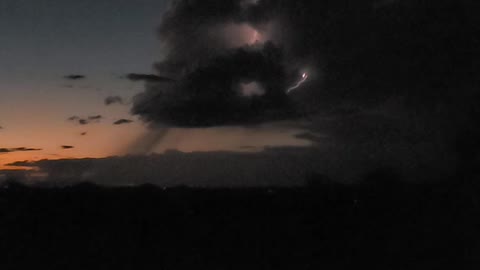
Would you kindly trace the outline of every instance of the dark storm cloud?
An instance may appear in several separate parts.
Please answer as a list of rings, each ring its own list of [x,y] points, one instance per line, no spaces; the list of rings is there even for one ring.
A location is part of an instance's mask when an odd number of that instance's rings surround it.
[[[477,123],[480,119],[480,111],[477,105],[480,100],[480,82],[475,74],[480,64],[480,48],[475,37],[480,34],[479,19],[473,14],[478,14],[479,6],[467,1],[406,1],[384,1],[382,8],[369,9],[359,1],[345,9],[334,7],[339,12],[329,18],[329,26],[318,34],[319,40],[312,43],[318,44],[325,63],[324,69],[324,80],[319,91],[310,91],[305,92],[306,104],[321,112],[323,106],[331,121],[317,121],[314,115],[310,129],[321,132],[328,131],[336,145],[348,145],[352,156],[365,157],[369,155],[378,155],[384,163],[391,156],[397,155],[404,158],[395,164],[388,164],[406,170],[416,169],[420,171],[430,168],[439,171],[448,168],[456,170],[470,170],[474,167],[471,163],[479,155],[480,147],[474,138],[480,135]]]
[[[104,117],[101,115],[94,115],[92,116],[85,117],[73,116],[68,118],[67,121],[68,121],[80,124],[81,125],[87,125],[93,123],[98,123]]]
[[[122,97],[118,96],[110,96],[106,98],[105,97],[104,104],[107,106],[114,104],[124,104],[124,101]]]
[[[65,150],[70,149],[76,148],[74,146],[66,145],[62,145],[61,148]]]
[[[135,97],[132,112],[153,125],[190,127],[195,126],[238,125],[303,116],[311,122],[306,128],[313,131],[300,136],[320,143],[317,132],[329,134],[333,145],[348,158],[355,155],[360,161],[373,152],[383,161],[402,156],[404,168],[436,166],[447,163],[436,159],[458,156],[459,160],[475,160],[480,150],[478,142],[480,115],[480,81],[477,74],[480,69],[480,46],[477,38],[480,34],[480,6],[473,1],[440,0],[436,1],[394,0],[345,0],[331,1],[261,0],[256,2],[235,0],[223,1],[178,0],[164,16],[158,32],[166,57],[156,64],[156,74],[175,78],[176,82],[166,83],[157,82],[147,84],[144,92]],[[229,43],[236,32],[224,34],[224,27],[231,25],[246,25],[267,33],[272,43],[240,46]],[[246,96],[241,94],[241,83],[257,82],[265,91],[266,95]],[[289,95],[284,94],[303,70],[309,71],[309,78],[303,87]],[[267,23],[273,23],[273,28],[268,30]],[[454,159],[450,164],[458,164]]]
[[[43,149],[31,148],[23,147],[19,147],[17,148],[0,148],[0,154],[3,153],[23,152],[36,151],[40,151]]]
[[[72,75],[68,75],[64,76],[65,79],[70,80],[81,80],[86,78],[86,76],[85,75],[71,74]]]
[[[135,97],[132,112],[141,116],[144,121],[184,127],[247,124],[292,117],[295,113],[284,90],[285,78],[284,70],[281,63],[281,50],[277,48],[271,43],[267,43],[262,49],[243,48],[230,51],[213,59],[206,64],[185,75],[181,81],[167,86],[163,84],[150,85],[145,92]],[[265,95],[250,97],[242,95],[241,83],[247,83],[253,81],[258,82],[264,89]]]
[[[165,15],[158,31],[167,53],[165,59],[157,64],[158,74],[171,74],[180,80],[172,85],[155,84],[147,86],[146,92],[137,97],[132,111],[147,121],[184,126],[219,125],[271,119],[267,116],[262,116],[262,112],[282,111],[268,95],[260,97],[262,105],[251,105],[249,100],[235,97],[235,84],[240,80],[258,80],[261,85],[279,94],[287,88],[303,65],[313,68],[321,80],[311,77],[308,86],[294,97],[300,99],[297,107],[310,113],[325,111],[345,101],[357,102],[359,108],[379,103],[392,96],[403,96],[413,103],[434,103],[439,100],[448,100],[450,95],[463,96],[452,92],[460,86],[468,94],[472,92],[472,87],[465,89],[464,85],[476,81],[475,67],[480,65],[479,47],[475,38],[479,33],[478,20],[472,10],[479,10],[467,1],[444,0],[433,3],[408,0],[403,1],[353,0],[325,1],[259,1],[255,4],[246,5],[249,1],[232,0],[226,1],[213,0],[209,2],[177,0]],[[269,77],[265,78],[260,75],[264,70],[245,60],[251,55],[228,47],[224,39],[215,36],[220,26],[232,23],[246,23],[261,30],[264,24],[271,21],[278,22],[277,29],[272,30],[272,39],[279,52],[278,57],[270,58],[265,54],[266,69],[278,69],[276,76],[278,81],[272,85]],[[235,114],[224,110],[233,104],[239,112]],[[242,64],[252,68],[247,73],[241,68],[231,68]],[[379,9],[373,8],[381,2],[386,8]],[[212,104],[218,105],[210,108],[211,114],[203,113]],[[215,111],[219,119],[212,119]]]
[[[167,74],[179,79],[175,83],[167,85],[159,83],[147,85],[145,92],[135,98],[132,113],[140,115],[147,122],[178,126],[194,126],[239,125],[283,119],[296,116],[304,106],[294,106],[285,92],[297,79],[307,64],[319,70],[323,66],[322,42],[329,42],[319,38],[318,31],[324,30],[326,24],[330,19],[324,10],[331,9],[336,13],[346,6],[308,1],[259,1],[255,4],[249,1],[229,0],[231,1],[210,1],[207,5],[202,1],[175,1],[170,10],[165,14],[158,33],[168,54],[164,60],[156,64],[158,74]],[[276,29],[271,31],[271,43],[246,47],[247,43],[235,45],[232,49],[229,39],[242,33],[224,34],[222,28],[234,24],[243,27],[247,26],[262,31],[266,22],[277,22]],[[252,98],[242,94],[242,83],[258,83],[266,93]],[[309,82],[311,87],[320,86]],[[333,32],[341,29],[328,29]],[[329,53],[326,48],[323,53]]]
[[[126,75],[126,78],[132,81],[137,81],[156,82],[173,82],[174,80],[170,78],[156,75],[150,74],[143,74],[131,73]]]
[[[164,16],[158,32],[167,53],[165,60],[156,64],[158,74],[176,78],[176,81],[168,84],[158,83],[147,85],[145,92],[135,97],[132,113],[139,115],[147,122],[172,126],[197,127],[224,125],[241,125],[295,117],[295,111],[285,92],[294,74],[287,69],[282,47],[270,42],[262,45],[244,46],[248,44],[230,44],[227,35],[237,39],[243,33],[228,33],[229,25],[237,23],[239,27],[248,28],[249,18],[253,8],[245,5],[244,1],[222,1],[214,0],[207,3],[203,1],[175,1],[171,8]],[[248,96],[242,93],[242,84],[246,84],[256,82],[262,88],[263,95]],[[258,18],[267,17],[266,12],[257,12]]]
[[[116,121],[112,124],[116,125],[120,125],[129,124],[133,122],[132,120],[126,119],[121,119]]]

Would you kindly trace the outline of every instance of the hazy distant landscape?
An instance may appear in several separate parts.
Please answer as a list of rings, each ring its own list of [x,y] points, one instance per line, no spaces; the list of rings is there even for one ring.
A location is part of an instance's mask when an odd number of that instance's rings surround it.
[[[354,185],[344,185],[333,182],[320,175],[311,175],[305,187],[287,188],[215,188],[207,189],[180,187],[166,189],[148,185],[134,187],[108,188],[86,183],[62,188],[32,188],[13,182],[5,182],[0,190],[0,249],[2,269],[26,269],[40,264],[53,269],[318,269],[340,269],[364,267],[371,269],[476,269],[480,264],[478,255],[480,251],[479,185],[471,179],[422,183],[409,183],[395,180],[388,170],[380,170],[365,176],[365,180]]]

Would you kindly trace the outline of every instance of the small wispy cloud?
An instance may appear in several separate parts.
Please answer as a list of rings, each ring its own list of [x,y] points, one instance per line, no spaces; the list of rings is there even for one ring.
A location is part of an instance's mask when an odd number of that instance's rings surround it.
[[[103,118],[101,115],[96,115],[94,116],[90,116],[89,115],[88,120],[99,120]]]
[[[72,75],[68,75],[64,76],[65,79],[70,80],[81,80],[86,78],[86,76],[84,75],[74,74],[70,74]]]
[[[44,149],[32,148],[22,147],[18,147],[16,148],[0,148],[0,154],[3,153],[23,152],[34,151],[40,151]]]
[[[99,120],[103,119],[103,117],[102,115],[95,115],[86,117],[72,116],[66,119],[68,121],[80,124],[81,125],[87,125],[93,123],[97,123],[101,121]]]
[[[116,121],[112,124],[116,125],[120,125],[132,123],[134,121],[127,119],[121,119]]]

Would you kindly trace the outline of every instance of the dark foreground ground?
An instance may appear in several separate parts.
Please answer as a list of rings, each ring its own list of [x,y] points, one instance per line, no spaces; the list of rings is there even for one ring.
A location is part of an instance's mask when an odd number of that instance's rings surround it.
[[[0,191],[0,269],[243,269],[359,269],[363,267],[367,269],[480,269],[480,237],[479,192],[470,184],[461,181],[430,184],[380,183],[368,183],[352,186],[343,186],[322,181],[305,188],[279,189],[196,189],[178,188],[166,190],[150,186],[131,188],[102,188],[86,184],[63,188],[28,188],[18,185],[4,186]]]

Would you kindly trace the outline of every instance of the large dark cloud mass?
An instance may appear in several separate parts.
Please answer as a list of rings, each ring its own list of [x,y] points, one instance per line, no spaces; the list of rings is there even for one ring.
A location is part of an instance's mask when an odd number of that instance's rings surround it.
[[[267,44],[260,50],[249,48],[244,48],[226,52],[222,55],[211,59],[206,65],[200,67],[185,75],[181,81],[171,85],[153,85],[143,94],[136,97],[133,112],[142,116],[145,121],[156,122],[174,126],[205,126],[235,124],[244,124],[276,119],[284,119],[293,113],[283,87],[285,83],[285,76],[283,68],[279,60],[282,56],[281,51],[272,44]],[[247,83],[257,80],[265,91],[264,95],[251,97],[242,95],[240,83]]]
[[[290,100],[295,99],[296,108],[311,113],[333,109],[345,101],[354,102],[360,108],[377,104],[392,96],[404,98],[410,104],[436,104],[440,101],[450,101],[469,95],[477,95],[473,88],[479,83],[475,72],[480,65],[479,40],[479,21],[475,15],[478,5],[471,1],[442,0],[433,2],[412,0],[392,1],[363,0],[315,1],[311,0],[253,1],[227,0],[194,1],[176,0],[164,17],[158,32],[167,56],[156,65],[158,74],[177,78],[176,83],[149,83],[144,93],[136,97],[133,112],[147,121],[177,126],[203,126],[246,123],[290,117],[294,108]],[[266,37],[261,44],[229,44],[237,36],[248,35],[232,26],[254,28]],[[286,96],[285,91],[303,70],[312,72],[308,84],[294,97]],[[253,98],[242,96],[240,83],[257,81],[267,93]]]
[[[313,132],[304,136],[316,141],[315,132],[321,132],[329,135],[331,145],[346,147],[347,156],[357,156],[361,159],[373,152],[381,156],[403,156],[407,168],[420,168],[475,160],[480,150],[478,141],[480,116],[480,80],[478,74],[480,67],[480,5],[474,0],[443,0],[435,1],[401,0],[396,1],[360,0],[261,0],[257,1],[223,0],[177,0],[164,16],[158,31],[166,56],[156,64],[157,75],[175,78],[175,82],[146,84],[146,90],[135,98],[132,112],[147,122],[160,125],[189,127],[196,126],[241,125],[301,116],[311,122],[305,127]],[[309,78],[297,91],[287,94],[285,90],[295,83],[303,72],[308,72]],[[245,85],[255,83],[254,95],[246,95]],[[419,156],[426,157],[420,162],[416,161]]]
[[[251,8],[245,8],[241,1],[175,1],[169,11],[165,14],[159,30],[159,35],[167,55],[164,60],[156,64],[158,75],[176,78],[175,82],[163,83],[149,83],[145,91],[134,99],[133,113],[141,116],[145,121],[173,126],[191,127],[225,125],[248,124],[291,117],[295,112],[285,92],[289,81],[282,47],[272,42],[266,42],[262,44],[251,44],[247,42],[230,44],[231,39],[238,39],[252,32],[254,28],[247,19]],[[259,95],[245,95],[242,85],[256,82]]]

